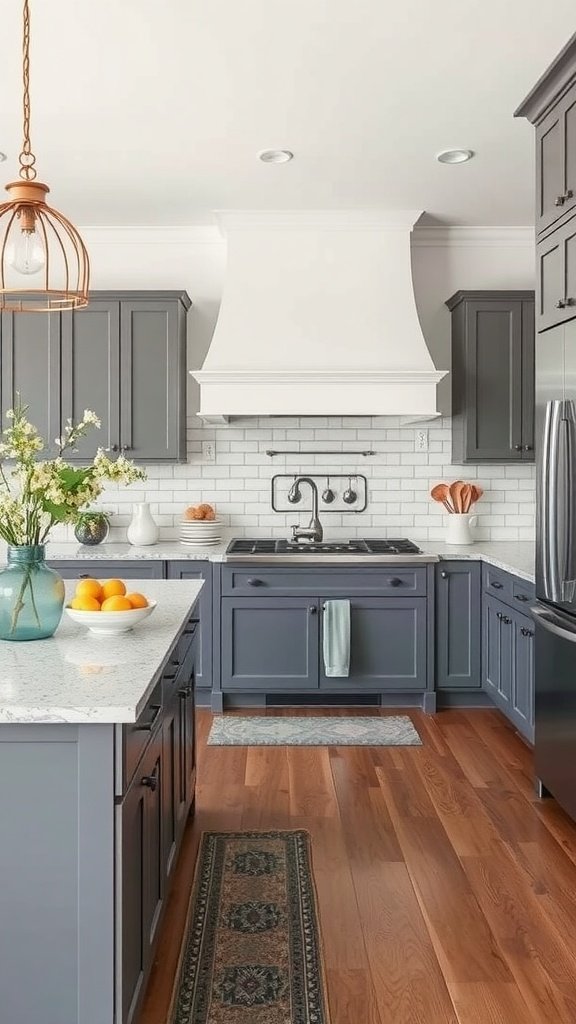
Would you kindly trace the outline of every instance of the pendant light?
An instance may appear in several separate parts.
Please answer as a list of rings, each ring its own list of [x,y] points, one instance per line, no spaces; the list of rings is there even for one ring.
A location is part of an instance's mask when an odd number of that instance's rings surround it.
[[[10,198],[0,206],[0,311],[31,312],[59,311],[84,307],[88,304],[89,274],[89,260],[86,248],[78,232],[68,219],[46,203],[47,185],[36,181],[35,156],[32,152],[30,138],[30,60],[29,56],[30,26],[29,0],[24,0],[23,11],[23,144],[19,159],[19,180],[5,186]]]

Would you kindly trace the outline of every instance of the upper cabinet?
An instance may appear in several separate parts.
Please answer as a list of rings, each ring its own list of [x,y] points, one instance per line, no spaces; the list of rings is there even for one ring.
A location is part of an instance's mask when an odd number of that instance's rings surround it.
[[[185,292],[93,292],[87,309],[59,314],[1,314],[2,365],[0,378],[2,415],[10,408],[18,391],[30,410],[31,418],[51,443],[62,431],[68,418],[79,420],[85,409],[93,409],[103,422],[101,431],[92,431],[78,444],[78,453],[68,455],[70,461],[83,461],[94,456],[98,447],[125,453],[138,462],[177,462],[186,460],[186,314],[191,301]]]
[[[459,291],[446,303],[452,314],[452,460],[456,463],[534,461],[534,293],[527,291]]]
[[[535,219],[537,238],[536,327],[541,332],[576,317],[576,35],[574,35],[517,110],[516,116],[527,117],[536,128],[536,204]]]

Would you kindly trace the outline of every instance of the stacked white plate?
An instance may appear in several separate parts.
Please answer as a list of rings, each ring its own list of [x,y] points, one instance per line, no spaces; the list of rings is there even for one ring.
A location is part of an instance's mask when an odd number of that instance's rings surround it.
[[[179,532],[180,543],[191,546],[197,547],[214,545],[220,543],[222,536],[222,524],[221,520],[216,519],[214,520],[201,520],[181,521]]]

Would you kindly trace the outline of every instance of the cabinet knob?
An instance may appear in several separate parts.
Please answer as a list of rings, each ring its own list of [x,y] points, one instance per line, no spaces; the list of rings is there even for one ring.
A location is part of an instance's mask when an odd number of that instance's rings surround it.
[[[530,629],[522,626],[521,630],[521,634],[526,637],[532,637],[534,636],[534,632]]]
[[[496,589],[503,589],[503,585],[501,582],[497,581],[491,581],[491,586]]]
[[[513,596],[515,596],[516,600],[523,602],[527,602],[529,598],[525,595],[521,594],[517,594]]]
[[[440,574],[442,579],[447,579],[448,577],[448,572],[444,570],[442,570]]]
[[[528,444],[525,444],[524,447],[524,451],[528,452],[533,450],[533,446]]]
[[[502,620],[503,618],[504,617],[502,612],[497,612],[496,615],[497,619]]]
[[[566,301],[563,299],[559,299],[555,304],[556,308],[561,309],[565,308],[566,306]]]
[[[143,776],[141,780],[141,784],[149,789],[153,792],[156,790],[158,782],[155,774],[150,776]]]
[[[511,620],[512,621],[508,616],[504,615],[502,617],[502,621],[506,624],[511,624]]]
[[[562,194],[557,196],[554,202],[555,207],[560,207],[564,205],[566,199],[565,195]]]
[[[246,582],[248,586],[257,587],[263,585],[262,580],[261,580],[257,578],[248,578]]]
[[[522,449],[522,445],[520,444],[515,444],[514,446],[514,450],[517,451],[521,451]]]
[[[397,587],[402,585],[402,579],[397,577],[392,577],[389,582],[389,585],[393,587]]]
[[[121,445],[120,448],[121,453],[127,452],[128,451],[132,451],[132,446],[128,445]]]
[[[309,607],[309,613],[313,615],[317,613],[317,606],[314,605]]]
[[[120,449],[118,444],[113,444],[110,449],[113,452],[118,452]]]

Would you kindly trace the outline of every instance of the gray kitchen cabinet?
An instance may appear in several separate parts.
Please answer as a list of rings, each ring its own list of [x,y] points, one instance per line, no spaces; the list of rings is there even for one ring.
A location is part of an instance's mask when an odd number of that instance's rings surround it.
[[[576,207],[576,83],[568,90],[536,126],[536,229],[539,234],[548,229],[558,220],[575,211]]]
[[[213,665],[213,645],[212,641],[213,619],[212,588],[212,563],[208,561],[168,561],[167,566],[167,578],[186,580],[202,579],[204,583],[201,593],[199,602],[200,628],[198,636],[195,666],[195,684],[197,689],[202,690],[210,689],[212,685]]]
[[[538,332],[544,331],[570,320],[576,316],[576,217],[573,217],[539,242],[536,249],[537,264],[536,317]]]
[[[440,690],[455,690],[478,689],[481,685],[481,566],[479,562],[449,560],[436,564],[436,644],[436,688]]]
[[[452,461],[458,463],[534,461],[534,293],[529,291],[490,292],[474,291],[459,291],[445,303],[452,312]]]
[[[165,576],[163,560],[108,560],[96,558],[92,560],[87,559],[75,560],[49,560],[48,564],[59,572],[63,579],[95,578],[101,580],[114,578],[127,579],[161,579]]]
[[[221,605],[221,687],[223,691],[258,691],[270,692],[317,689],[319,684],[319,669],[318,652],[319,630],[318,599],[306,597],[298,598],[269,596],[262,598],[223,598]]]
[[[534,627],[531,619],[506,603],[488,594],[484,594],[483,605],[483,687],[496,705],[527,739],[533,741],[534,731]]]
[[[15,406],[19,397],[22,404],[29,407],[29,417],[47,443],[45,457],[54,457],[57,453],[54,441],[61,431],[60,348],[61,344],[62,314],[3,312],[0,316],[0,338],[1,354],[0,377],[0,402],[3,427],[7,425],[6,412]]]
[[[512,614],[513,638],[513,672],[511,702],[511,719],[528,739],[534,741],[534,711],[535,703],[534,680],[534,624],[531,618],[516,614]]]
[[[66,454],[69,461],[85,461],[92,458],[99,447],[111,450],[120,446],[120,301],[116,298],[91,298],[89,306],[85,309],[62,316],[62,348],[61,361],[62,417],[63,424],[69,419],[78,422],[86,409],[95,410],[101,421],[101,430],[92,429],[78,442],[77,451]]]
[[[426,598],[394,598],[354,597],[350,602],[350,668],[348,677],[329,677],[325,676],[322,635],[320,641],[320,688],[353,693],[356,689],[361,692],[378,691],[422,690],[426,688],[427,659]],[[325,601],[320,598],[320,608],[324,608]]]

